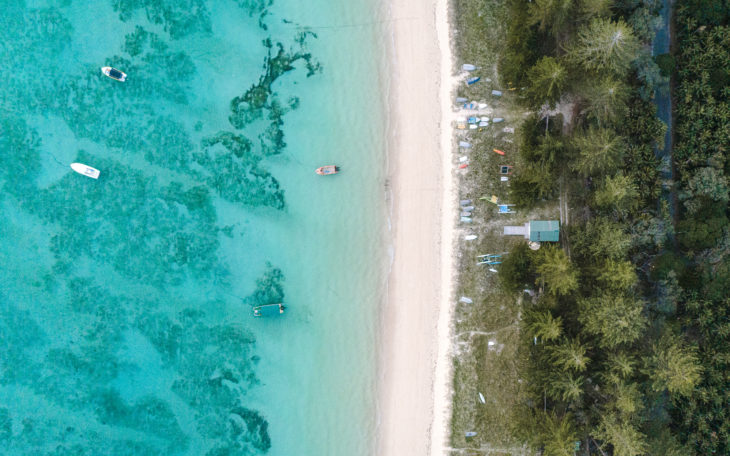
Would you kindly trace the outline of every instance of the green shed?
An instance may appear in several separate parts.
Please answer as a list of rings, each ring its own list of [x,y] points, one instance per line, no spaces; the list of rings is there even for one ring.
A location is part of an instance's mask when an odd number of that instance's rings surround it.
[[[559,242],[559,220],[551,220],[549,221],[529,221],[529,240],[533,242]]]

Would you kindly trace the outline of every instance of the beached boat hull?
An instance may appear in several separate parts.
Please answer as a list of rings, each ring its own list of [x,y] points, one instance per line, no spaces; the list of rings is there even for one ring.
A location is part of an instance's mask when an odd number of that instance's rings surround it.
[[[98,179],[99,175],[100,175],[100,171],[94,168],[81,163],[72,163],[70,166],[75,172],[94,179]]]

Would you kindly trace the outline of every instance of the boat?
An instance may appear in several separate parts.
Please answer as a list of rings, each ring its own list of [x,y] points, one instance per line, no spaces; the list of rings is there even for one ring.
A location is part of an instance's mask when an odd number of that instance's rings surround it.
[[[335,174],[339,172],[339,167],[334,165],[327,165],[316,169],[315,172],[320,175],[330,175]]]
[[[463,64],[462,66],[462,70],[467,71],[473,71],[477,69],[477,68],[475,65],[471,64]]]
[[[479,392],[478,395],[479,395],[479,399],[482,404],[484,404],[486,403],[485,398],[481,392]]]
[[[500,155],[505,155],[505,152],[501,150],[495,149],[493,149],[493,153],[494,152]]]
[[[477,432],[472,431],[468,431],[466,432],[465,433],[465,437],[469,438],[471,437],[475,437],[477,434]]]
[[[253,307],[253,313],[254,317],[264,317],[280,315],[284,313],[285,307],[281,302],[276,304],[269,304],[257,306]]]
[[[126,82],[127,74],[123,72],[112,67],[102,67],[101,70],[103,74],[111,78],[120,82]]]
[[[477,239],[477,235],[466,235],[464,238],[464,240],[469,241]]]
[[[473,85],[474,84],[478,82],[482,78],[478,77],[471,77],[473,78],[468,78],[466,82],[467,86]]]
[[[78,173],[97,180],[100,174],[100,171],[94,168],[81,163],[72,163],[70,166],[74,171]]]

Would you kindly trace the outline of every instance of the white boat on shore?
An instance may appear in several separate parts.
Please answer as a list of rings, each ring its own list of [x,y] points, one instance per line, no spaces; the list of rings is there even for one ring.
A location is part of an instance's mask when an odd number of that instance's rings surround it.
[[[94,168],[81,163],[72,163],[70,166],[75,172],[94,179],[98,179],[99,175],[100,175],[100,171]]]

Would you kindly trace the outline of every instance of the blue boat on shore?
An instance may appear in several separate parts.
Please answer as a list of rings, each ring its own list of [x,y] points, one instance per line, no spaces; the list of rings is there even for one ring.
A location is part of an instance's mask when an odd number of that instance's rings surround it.
[[[482,78],[478,77],[474,77],[467,79],[466,84],[469,86],[474,84],[480,80]]]
[[[254,317],[263,317],[276,316],[280,315],[284,313],[285,307],[281,302],[276,304],[269,304],[258,306],[253,307],[253,313]]]

